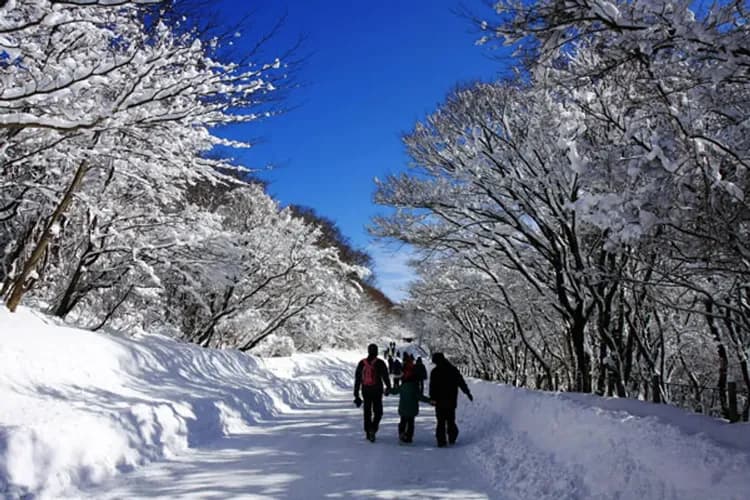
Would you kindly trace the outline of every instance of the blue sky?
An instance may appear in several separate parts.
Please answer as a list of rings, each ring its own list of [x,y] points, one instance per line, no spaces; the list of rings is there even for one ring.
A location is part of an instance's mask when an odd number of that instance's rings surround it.
[[[334,220],[355,245],[369,251],[375,259],[379,286],[394,300],[403,298],[403,285],[410,278],[407,265],[408,249],[393,246],[387,249],[376,246],[365,229],[371,217],[387,210],[373,204],[374,179],[405,169],[408,161],[399,137],[439,104],[450,90],[460,83],[498,78],[503,66],[474,44],[478,36],[468,20],[453,13],[462,5],[457,1],[396,0],[373,1],[261,1],[223,0],[215,3],[224,21],[236,19],[251,9],[257,13],[255,24],[261,29],[284,13],[288,16],[280,34],[271,44],[267,53],[291,46],[301,34],[306,39],[298,55],[308,55],[297,76],[302,86],[292,91],[285,104],[295,107],[287,114],[235,131],[238,136],[263,137],[262,143],[238,157],[244,165],[258,167],[274,163],[274,168],[261,176],[270,182],[269,192],[283,204],[298,204],[312,207],[320,214]],[[481,11],[482,0],[466,4]]]

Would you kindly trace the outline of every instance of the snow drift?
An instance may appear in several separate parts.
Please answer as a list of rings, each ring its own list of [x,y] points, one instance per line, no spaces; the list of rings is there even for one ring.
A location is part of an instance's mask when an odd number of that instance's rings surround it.
[[[344,353],[321,355],[296,355],[292,358],[264,360],[234,351],[209,350],[156,335],[127,338],[64,327],[22,308],[12,315],[0,304],[0,487],[0,498],[35,494],[45,498],[58,498],[72,489],[99,483],[114,475],[232,433],[239,432],[255,423],[350,384],[351,359]]]
[[[612,499],[627,500],[747,499],[750,491],[750,425],[729,423],[701,415],[688,413],[675,407],[627,399],[610,399],[581,394],[540,392],[477,381],[471,387],[475,397],[474,405],[463,405],[462,433],[476,435],[478,439],[472,446],[469,455],[486,473],[504,499]]]

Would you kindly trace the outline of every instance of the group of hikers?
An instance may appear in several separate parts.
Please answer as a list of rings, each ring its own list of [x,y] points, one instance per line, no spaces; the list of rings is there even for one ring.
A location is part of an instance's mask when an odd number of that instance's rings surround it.
[[[407,370],[410,370],[412,365],[415,372],[409,376],[417,379],[421,393],[423,392],[424,382],[427,378],[427,372],[420,356],[415,360],[411,354],[407,353],[403,354],[404,363],[402,364],[399,358],[401,358],[401,353],[396,350],[395,343],[391,342],[385,352],[387,359],[388,372],[393,378],[393,388],[399,387],[402,378],[405,374]],[[408,361],[412,364],[407,365]]]
[[[354,402],[358,408],[364,403],[364,431],[368,440],[374,442],[383,413],[383,395],[399,394],[398,410],[400,418],[398,429],[400,443],[412,443],[415,419],[419,412],[419,402],[426,402],[434,406],[437,422],[435,434],[438,448],[456,443],[459,431],[455,421],[458,393],[459,388],[473,402],[473,397],[462,375],[440,352],[433,353],[432,361],[435,366],[430,374],[428,396],[424,396],[424,382],[427,377],[427,371],[420,357],[415,361],[414,356],[406,352],[402,355],[403,363],[399,360],[400,354],[395,351],[395,344],[391,343],[386,350],[391,368],[378,355],[378,347],[375,343],[368,346],[368,356],[359,362],[355,371]]]

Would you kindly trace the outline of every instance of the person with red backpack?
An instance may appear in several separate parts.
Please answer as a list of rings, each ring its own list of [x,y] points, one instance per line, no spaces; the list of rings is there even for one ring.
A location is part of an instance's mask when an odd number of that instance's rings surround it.
[[[374,442],[383,413],[383,406],[382,401],[384,393],[384,384],[386,396],[390,391],[391,386],[388,369],[384,361],[378,358],[378,349],[376,344],[369,344],[368,349],[368,356],[359,362],[355,371],[354,402],[357,407],[361,406],[364,398],[364,428],[367,440]],[[362,399],[359,398],[360,386],[362,390]]]

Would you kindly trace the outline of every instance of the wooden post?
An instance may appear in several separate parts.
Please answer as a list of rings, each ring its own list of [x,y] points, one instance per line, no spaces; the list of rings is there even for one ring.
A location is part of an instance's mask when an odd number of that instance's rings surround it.
[[[728,402],[729,418],[730,422],[739,422],[739,415],[737,401],[737,383],[733,381],[727,383],[728,389]]]

